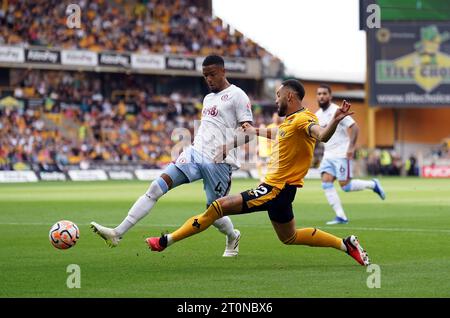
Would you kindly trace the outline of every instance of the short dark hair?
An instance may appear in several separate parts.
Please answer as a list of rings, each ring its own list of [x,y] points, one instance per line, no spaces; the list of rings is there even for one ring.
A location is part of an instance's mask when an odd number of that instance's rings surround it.
[[[282,82],[282,84],[284,87],[288,87],[296,92],[296,93],[300,99],[302,101],[305,95],[305,90],[301,82],[295,79],[290,79]]]
[[[225,63],[224,64],[224,60],[221,56],[215,55],[208,55],[204,60],[202,64],[203,67],[214,65],[218,65],[224,67]]]
[[[328,90],[328,91],[331,96],[332,91],[330,86],[327,84],[322,83],[322,84],[319,85],[319,88],[323,88]]]

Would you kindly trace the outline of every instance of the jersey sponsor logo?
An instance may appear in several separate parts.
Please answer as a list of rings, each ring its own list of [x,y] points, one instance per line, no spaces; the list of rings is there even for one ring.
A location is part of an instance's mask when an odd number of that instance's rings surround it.
[[[216,117],[218,114],[218,109],[216,105],[213,106],[209,108],[204,108],[202,112],[202,116],[207,116]]]

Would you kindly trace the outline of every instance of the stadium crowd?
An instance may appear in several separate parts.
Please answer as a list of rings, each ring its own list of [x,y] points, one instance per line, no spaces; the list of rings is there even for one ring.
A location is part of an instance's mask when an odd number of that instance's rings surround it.
[[[175,128],[187,128],[193,137],[195,120],[200,118],[202,96],[187,89],[176,89],[168,93],[157,92],[150,82],[131,76],[108,80],[105,74],[93,76],[86,72],[25,70],[17,71],[10,70],[14,89],[13,95],[18,101],[38,98],[42,102],[32,105],[26,104],[21,107],[0,108],[0,169],[15,170],[30,169],[49,171],[64,171],[69,165],[86,166],[96,162],[115,163],[140,163],[148,167],[161,167],[171,161],[171,152],[178,139],[171,136]],[[144,0],[138,1],[110,0],[78,1],[82,16],[81,30],[66,28],[67,3],[55,0],[8,0],[1,3],[0,10],[0,45],[39,46],[77,49],[165,53],[192,55],[207,55],[213,53],[226,56],[258,58],[264,61],[276,58],[241,33],[227,26],[218,18],[212,16],[195,0]],[[413,155],[405,164],[394,151],[376,150],[370,153],[361,148],[355,159],[364,162],[365,172],[374,175],[381,174],[396,175],[410,166],[408,174],[415,174],[416,160]],[[255,125],[270,122],[271,113],[255,111]]]
[[[105,107],[107,112],[111,107],[110,101],[123,99],[127,102],[133,102],[140,108],[149,104],[165,106],[179,109],[181,102],[194,104],[199,108],[199,96],[195,96],[188,88],[181,87],[175,92],[168,94],[156,94],[155,87],[148,77],[119,74],[115,74],[115,78],[108,77],[112,74],[99,74],[84,72],[54,71],[46,70],[24,70],[16,69],[11,71],[11,84],[14,89],[13,96],[18,99],[40,98],[44,99],[48,111],[59,112],[59,105],[72,104],[77,104],[83,112],[89,111],[92,107]]]
[[[149,168],[155,168],[162,167],[172,161],[171,153],[177,143],[185,140],[186,133],[174,134],[175,128],[184,128],[189,130],[190,136],[194,137],[194,121],[199,119],[199,111],[194,114],[180,113],[174,109],[162,108],[151,111],[146,109],[134,114],[127,113],[124,102],[112,105],[107,101],[99,107],[93,107],[88,111],[83,111],[78,107],[63,107],[56,114],[52,108],[49,114],[44,106],[32,109],[22,109],[4,108],[0,110],[0,170],[24,170],[33,169],[41,171],[63,171],[69,166],[77,166],[86,167],[95,162],[111,164],[130,163],[137,163]],[[69,135],[65,129],[63,122],[69,122],[76,127],[75,133]],[[260,114],[258,121],[263,121]]]
[[[218,18],[214,17],[194,0],[149,0],[135,1],[113,0],[77,1],[81,11],[81,29],[73,29],[66,27],[67,3],[56,0],[36,0],[31,2],[26,0],[9,0],[2,2],[0,9],[0,44],[26,46],[30,45],[71,49],[79,49],[141,52],[168,53],[190,55],[208,55],[212,53],[233,57],[259,58],[264,61],[276,58],[267,51],[237,31],[233,31]]]
[[[57,115],[58,122],[70,120],[78,124],[75,137],[64,134],[62,130],[51,124],[45,119],[46,114],[43,108],[37,109],[29,109],[24,111],[8,109],[2,109],[0,127],[3,133],[0,139],[0,169],[7,169],[20,170],[34,168],[43,171],[56,171],[63,170],[66,165],[85,165],[91,162],[99,161],[107,163],[134,162],[142,161],[151,166],[170,161],[170,149],[172,145],[171,138],[167,138],[168,130],[175,125],[174,121],[168,119],[168,112],[152,112],[149,116],[145,113],[137,115],[123,116],[122,107],[118,104],[112,112],[106,111],[99,112],[96,108],[89,112],[83,112],[79,109],[69,108],[61,110]]]
[[[356,154],[355,162],[360,164],[361,167],[367,170],[363,172],[363,174],[376,175],[383,175],[398,176],[402,175],[415,176],[419,176],[418,161],[415,155],[411,154],[407,159],[403,161],[399,153],[391,149],[376,149],[368,151],[367,149],[361,148]]]
[[[194,112],[183,111],[184,107],[162,107],[151,109],[144,107],[139,109],[137,113],[128,112],[125,102],[112,103],[105,99],[99,103],[95,102],[89,108],[83,109],[77,105],[68,103],[58,107],[45,105],[31,108],[0,108],[0,170],[64,171],[71,166],[86,168],[95,163],[110,164],[138,164],[148,168],[160,168],[172,161],[172,151],[177,150],[175,145],[185,140],[178,134],[173,134],[176,128],[184,128],[188,130],[192,139],[194,135],[194,121],[200,119],[200,113],[197,107]],[[417,159],[413,154],[404,162],[395,151],[384,149],[377,149],[370,151],[362,148],[357,151],[355,158],[355,174],[360,175],[419,175]],[[258,112],[254,116],[256,125],[270,122],[270,114]],[[76,129],[69,134],[63,122],[68,122]],[[317,165],[322,155],[318,145],[315,155]],[[173,103],[174,95],[164,97]]]
[[[115,74],[95,74],[80,72],[18,69],[10,71],[10,84],[13,90],[10,94],[21,104],[17,107],[0,107],[0,169],[14,170],[31,169],[45,171],[64,171],[69,165],[87,166],[96,162],[115,163],[141,163],[148,167],[161,167],[171,161],[171,151],[178,139],[171,136],[174,129],[180,127],[189,129],[193,137],[194,121],[200,117],[202,95],[180,85],[169,92],[158,91],[149,79]],[[71,29],[66,26],[67,12],[67,3],[55,0],[6,0],[0,4],[0,45],[56,47],[66,49],[79,49],[138,52],[168,53],[199,56],[213,53],[233,57],[259,58],[264,63],[276,58],[263,48],[209,13],[200,0],[144,0],[136,1],[110,0],[78,1],[81,11],[81,29]],[[257,123],[264,122],[263,115],[256,112]]]
[[[135,163],[152,168],[162,167],[172,161],[171,152],[176,144],[180,142],[180,135],[171,136],[175,128],[187,128],[192,139],[194,135],[195,121],[200,118],[202,95],[193,96],[186,90],[176,90],[167,95],[154,93],[154,87],[143,81],[133,80],[129,83],[121,81],[111,81],[112,87],[105,88],[106,82],[85,72],[18,70],[12,73],[16,83],[13,95],[20,105],[12,107],[0,107],[0,170],[16,170],[31,169],[43,171],[64,171],[69,165],[86,167],[95,162],[108,164]],[[262,113],[256,112],[256,122],[261,123],[268,120]],[[113,95],[119,87],[126,93]],[[134,94],[126,94],[128,87]]]
[[[15,84],[13,95],[18,101],[27,100],[40,100],[37,104],[26,103],[21,107],[0,107],[0,170],[13,170],[31,169],[43,171],[64,171],[69,166],[81,166],[86,167],[95,163],[117,164],[126,163],[140,164],[146,167],[154,168],[163,167],[172,160],[171,151],[179,141],[179,135],[171,136],[175,128],[187,128],[192,138],[194,134],[194,121],[200,118],[202,95],[194,95],[182,85],[169,94],[156,94],[154,86],[146,80],[126,76],[118,80],[108,80],[82,72],[28,70],[14,70],[11,74]],[[367,150],[359,149],[355,157],[356,175],[387,175],[418,175],[417,158],[413,155],[404,162],[395,151],[385,149]],[[271,111],[254,108],[255,125],[271,123]],[[322,155],[320,145],[316,149],[314,166],[318,165]],[[258,102],[255,97],[251,97],[254,104]],[[126,92],[122,94],[114,94],[114,92]]]

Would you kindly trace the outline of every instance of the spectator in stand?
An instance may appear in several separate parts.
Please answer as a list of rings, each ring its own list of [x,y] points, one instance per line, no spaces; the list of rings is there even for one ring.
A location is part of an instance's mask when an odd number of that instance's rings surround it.
[[[405,165],[405,169],[407,176],[418,176],[419,174],[419,169],[417,163],[417,158],[413,155],[411,154],[409,158],[406,160]]]
[[[387,150],[385,149],[381,151],[380,156],[380,162],[381,174],[384,175],[390,175],[391,173],[392,158],[390,152]]]

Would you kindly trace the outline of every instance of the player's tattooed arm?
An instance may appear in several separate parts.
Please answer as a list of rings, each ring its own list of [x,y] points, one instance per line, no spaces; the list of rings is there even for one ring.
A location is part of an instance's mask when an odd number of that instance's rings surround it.
[[[344,100],[342,106],[338,109],[337,109],[333,118],[330,122],[326,127],[321,127],[318,125],[314,125],[310,127],[310,135],[318,140],[322,142],[327,142],[331,138],[335,131],[339,122],[347,116],[354,114],[355,113],[350,111],[351,104]]]
[[[244,132],[250,135],[264,137],[270,139],[276,139],[276,137],[278,132],[278,128],[256,128],[251,125],[247,123],[246,123],[242,125],[242,128]]]

